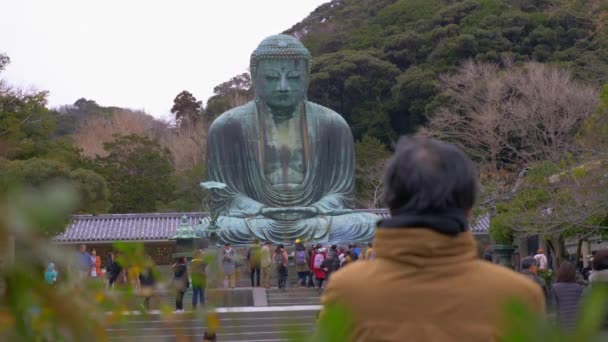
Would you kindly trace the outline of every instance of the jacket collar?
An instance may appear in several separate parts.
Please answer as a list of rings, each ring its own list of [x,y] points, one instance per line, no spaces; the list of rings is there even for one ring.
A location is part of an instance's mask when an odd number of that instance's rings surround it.
[[[426,228],[406,228],[408,229],[382,228],[379,227],[376,231],[374,246],[377,258],[389,259],[397,262],[411,265],[415,267],[426,267],[439,266],[449,264],[454,264],[471,261],[477,258],[477,254],[476,243],[471,232],[463,232],[456,235],[450,235],[442,234]]]

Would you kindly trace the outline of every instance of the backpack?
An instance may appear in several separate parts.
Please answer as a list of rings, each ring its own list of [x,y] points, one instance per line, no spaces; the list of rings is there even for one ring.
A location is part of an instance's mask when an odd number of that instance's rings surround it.
[[[302,250],[303,251],[297,251],[295,260],[297,265],[301,265],[306,264],[306,251]]]
[[[278,265],[283,265],[284,263],[284,259],[282,254],[280,253],[275,253],[273,258],[273,262]]]
[[[319,254],[321,253],[317,254],[316,254],[314,258],[313,268],[316,269],[320,269],[322,264],[324,260],[324,258],[323,254]]]

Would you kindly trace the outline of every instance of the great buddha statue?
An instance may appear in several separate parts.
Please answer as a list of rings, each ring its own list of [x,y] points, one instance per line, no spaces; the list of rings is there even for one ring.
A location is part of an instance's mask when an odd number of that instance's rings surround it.
[[[207,180],[223,183],[227,186],[212,195],[212,211],[221,213],[216,223],[219,228],[220,241],[235,244],[245,244],[254,239],[267,240],[277,243],[288,243],[298,239],[313,242],[329,242],[372,241],[377,215],[353,211],[355,166],[353,137],[350,128],[342,117],[332,110],[308,101],[306,96],[311,67],[311,54],[296,38],[286,35],[274,35],[263,40],[251,55],[250,66],[255,96],[253,101],[224,113],[213,122],[208,133],[207,150]]]

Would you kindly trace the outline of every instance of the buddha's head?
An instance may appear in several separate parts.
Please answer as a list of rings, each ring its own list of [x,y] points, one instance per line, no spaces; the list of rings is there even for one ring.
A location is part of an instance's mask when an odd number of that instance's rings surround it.
[[[305,100],[311,65],[311,55],[301,42],[292,36],[280,34],[269,37],[263,40],[251,55],[250,66],[255,93],[257,101],[262,101],[271,108],[278,109],[287,109],[295,107],[300,101]]]

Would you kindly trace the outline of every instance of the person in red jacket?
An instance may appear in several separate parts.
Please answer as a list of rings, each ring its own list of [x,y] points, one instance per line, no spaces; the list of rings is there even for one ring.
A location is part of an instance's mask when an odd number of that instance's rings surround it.
[[[324,281],[326,277],[326,274],[322,267],[323,263],[326,258],[326,252],[321,245],[317,245],[313,253],[310,263],[310,268],[314,274],[318,284],[318,288],[321,289]]]

